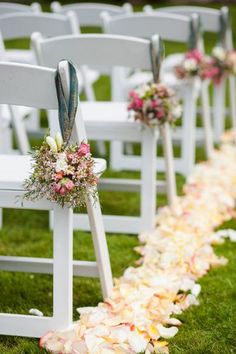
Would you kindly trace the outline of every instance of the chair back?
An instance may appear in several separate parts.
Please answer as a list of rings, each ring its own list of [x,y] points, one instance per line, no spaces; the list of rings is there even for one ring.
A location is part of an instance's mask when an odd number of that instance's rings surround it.
[[[102,34],[85,34],[83,35],[73,35],[63,36],[55,38],[45,39],[37,37],[38,38],[33,39],[33,47],[36,51],[40,60],[40,64],[49,67],[55,67],[58,61],[58,58],[64,58],[71,61],[77,66],[79,67],[83,65],[94,66],[105,66],[110,68],[118,66],[136,69],[152,70],[152,58],[150,54],[150,50],[152,43],[158,41],[161,43],[159,36],[155,36],[150,40],[143,39],[125,36]],[[156,57],[158,57],[160,53],[156,53]],[[156,48],[161,47],[158,44]]]
[[[21,12],[25,13],[30,12],[30,13],[35,12],[41,12],[41,6],[40,4],[35,2],[33,3],[29,6],[21,4],[15,3],[5,2],[1,2],[0,5],[0,15],[15,13],[19,13],[17,12],[23,13]]]
[[[112,17],[107,13],[103,13],[102,15],[104,26],[104,31],[107,33],[140,37],[143,38],[150,38],[152,35],[157,34],[164,40],[186,43],[191,47],[197,47],[200,33],[199,19],[197,15],[192,17],[172,14],[160,13],[144,14],[146,13],[134,13],[123,16]]]
[[[79,28],[76,17],[72,12],[71,12],[66,15],[61,15],[41,13],[19,13],[0,16],[0,30],[2,34],[2,38],[5,40],[20,38],[29,38],[35,32],[40,32],[43,36],[48,37],[58,36],[68,34],[78,33],[78,28]]]
[[[144,6],[144,11],[149,14],[154,13],[168,13],[182,15],[186,16],[190,16],[195,13],[199,15],[201,23],[201,27],[204,32],[208,32],[217,33],[219,42],[223,47],[229,50],[233,48],[232,33],[230,17],[229,11],[228,7],[225,6],[220,9],[215,9],[197,6],[172,6],[162,7],[155,10],[149,5]]]
[[[107,11],[111,16],[115,16],[127,13],[132,12],[132,6],[127,3],[122,6],[113,5],[109,4],[95,3],[80,3],[65,5],[62,6],[59,2],[55,1],[56,2],[52,2],[51,7],[52,12],[56,13],[65,14],[69,11],[73,11],[76,15],[79,22],[81,26],[97,26],[102,27],[102,23],[101,14],[103,11]]]
[[[6,104],[11,105],[33,107],[33,108],[51,110],[58,110],[58,101],[55,84],[55,78],[56,70],[54,69],[15,63],[1,62],[0,65],[0,74],[1,78],[0,87],[0,104]],[[81,141],[86,140],[86,135],[81,113],[78,104],[73,132],[73,141]],[[64,95],[65,95],[67,101],[70,94],[69,73],[68,62],[63,60],[58,65],[58,69],[62,78]],[[55,119],[59,115],[54,115]],[[34,89],[32,90],[32,82]],[[59,124],[57,121],[57,125],[59,128]]]

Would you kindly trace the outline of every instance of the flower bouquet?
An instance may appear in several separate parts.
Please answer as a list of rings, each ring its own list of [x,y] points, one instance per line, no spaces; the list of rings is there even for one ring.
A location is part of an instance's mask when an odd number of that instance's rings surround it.
[[[147,125],[152,127],[159,126],[167,122],[173,125],[177,119],[181,117],[182,111],[182,107],[179,102],[176,96],[174,91],[163,84],[159,83],[158,84],[150,83],[151,84],[146,84],[135,90],[132,90],[129,94],[129,98],[128,111],[130,111],[135,120],[143,123]]]
[[[200,76],[202,64],[204,63],[204,57],[202,53],[198,50],[196,49],[192,49],[194,50],[189,51],[185,54],[184,58],[181,64],[175,66],[174,70],[176,75],[178,79],[189,79],[193,77]]]
[[[236,51],[228,51],[221,47],[215,47],[213,49],[210,57],[207,57],[203,65],[202,64],[201,75],[202,79],[210,79],[215,85],[220,84],[222,80],[226,78],[231,74],[236,74]]]
[[[29,178],[25,180],[24,185],[26,192],[23,198],[30,200],[37,200],[44,198],[50,201],[55,202],[63,207],[66,204],[72,208],[84,206],[87,198],[85,197],[92,194],[95,198],[97,192],[96,187],[98,180],[98,176],[93,172],[94,168],[94,161],[91,156],[90,151],[90,146],[86,143],[67,145],[63,142],[61,135],[57,132],[55,139],[50,136],[46,137],[40,148],[33,153],[33,171]]]

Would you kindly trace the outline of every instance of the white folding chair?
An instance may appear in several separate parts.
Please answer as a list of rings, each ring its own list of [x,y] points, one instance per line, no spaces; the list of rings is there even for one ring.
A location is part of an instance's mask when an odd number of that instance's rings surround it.
[[[223,7],[220,9],[215,9],[197,6],[169,6],[167,7],[158,8],[155,12],[174,13],[189,16],[194,13],[198,14],[200,18],[202,31],[207,32],[216,33],[218,36],[218,44],[227,50],[233,50],[233,40],[230,16],[228,7]],[[221,135],[223,134],[225,127],[225,100],[226,80],[224,80],[218,85],[213,88],[213,115],[214,137],[215,142],[219,143]],[[236,99],[235,101],[236,93],[235,78],[230,75],[229,80],[230,112],[232,124],[235,129],[236,127]],[[151,6],[147,5],[144,9],[146,12],[150,13],[154,11]],[[202,47],[204,53],[204,44]]]
[[[45,210],[53,210],[54,214],[53,237],[53,259],[0,256],[0,269],[8,271],[53,274],[53,317],[39,317],[15,314],[0,313],[0,334],[34,337],[40,337],[47,331],[70,326],[72,322],[72,292],[73,274],[79,276],[100,277],[104,299],[110,295],[112,287],[112,278],[109,257],[98,198],[88,197],[86,202],[97,262],[73,261],[73,210],[67,206],[61,207],[57,203],[50,202],[45,199],[35,202],[24,200],[23,205],[21,199],[24,195],[23,180],[28,177],[31,167],[30,156],[0,155],[0,207]],[[32,106],[39,109],[53,110],[57,116],[58,105],[55,84],[55,70],[20,64],[10,63],[0,63],[0,73],[1,77],[0,88],[0,104],[21,105]],[[80,108],[78,106],[71,140],[75,142],[87,141]],[[64,61],[59,63],[59,70],[63,83],[65,96],[67,101],[70,94],[69,83],[68,63]],[[95,172],[101,174],[107,166],[105,160],[96,159]],[[31,83],[38,89],[32,90]]]
[[[141,158],[139,162],[141,170],[141,180],[127,179],[102,179],[99,185],[101,189],[121,191],[141,191],[140,217],[104,215],[104,222],[106,231],[136,234],[153,228],[155,223],[156,203],[156,168],[155,164],[156,152],[156,141],[158,137],[158,131],[129,120],[127,110],[127,102],[82,102],[81,106],[84,116],[89,139],[109,141],[118,140],[136,142],[140,142],[142,147]],[[32,39],[40,64],[54,68],[59,58],[63,57],[70,60],[77,65],[100,66],[112,67],[119,66],[137,69],[152,70],[152,63],[150,53],[151,41],[136,38],[110,35],[91,35],[64,36],[52,39],[44,39],[37,36]],[[172,203],[176,195],[172,156],[171,143],[168,128],[166,124],[164,135],[164,146],[166,150],[167,176],[168,181],[165,185],[169,196],[169,202]],[[74,228],[82,227],[87,230],[88,224],[85,215],[75,215]],[[159,36],[151,40],[156,44],[153,56],[153,66],[160,62],[159,43]],[[52,125],[54,119],[50,120],[51,129],[55,130]],[[164,187],[163,182],[157,185]]]
[[[135,13],[123,16],[110,17],[108,13],[103,13],[104,27],[105,32],[113,34],[127,35],[131,35],[144,38],[150,38],[154,33],[158,34],[165,40],[183,43],[188,47],[191,46],[191,49],[198,48],[200,44],[199,20],[197,16],[189,17],[170,14],[157,13],[151,14]],[[164,60],[161,72],[161,81],[162,81],[175,89],[183,100],[184,109],[182,127],[173,131],[173,138],[180,140],[181,152],[181,158],[174,158],[175,166],[175,171],[183,174],[186,176],[191,172],[195,163],[196,131],[196,102],[199,95],[198,80],[194,79],[183,86],[180,81],[176,79],[173,73],[166,74]],[[151,77],[150,73],[139,72],[126,78],[119,69],[113,76],[113,83],[112,87],[113,91],[113,100],[119,100],[128,96],[128,91],[140,83],[149,81]],[[135,170],[139,169],[140,164],[138,160],[131,155],[125,155],[123,151],[123,145],[119,142],[112,142],[111,159],[112,168],[119,170],[129,168]],[[209,129],[206,129],[206,147],[207,153],[212,139],[209,135]],[[163,172],[165,167],[163,160],[158,159],[156,167]],[[205,126],[208,128],[210,124],[210,116],[204,116],[205,121]]]
[[[132,4],[126,3],[122,6],[108,4],[96,3],[79,3],[63,5],[56,1],[51,3],[51,8],[52,12],[64,14],[68,13],[68,11],[72,11],[76,13],[80,26],[88,26],[101,27],[102,29],[102,24],[101,13],[105,11],[109,13],[112,16],[120,15],[132,12]]]

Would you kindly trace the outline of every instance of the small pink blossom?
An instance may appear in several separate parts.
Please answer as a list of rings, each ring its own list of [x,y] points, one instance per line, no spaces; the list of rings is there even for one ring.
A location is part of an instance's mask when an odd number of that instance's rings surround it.
[[[72,180],[68,180],[64,185],[68,191],[71,191],[74,187],[75,186]]]
[[[89,145],[85,143],[81,143],[81,144],[77,152],[78,155],[81,156],[85,156],[90,153],[90,147]]]
[[[53,188],[56,193],[59,193],[61,188],[61,185],[59,184],[55,184]]]
[[[203,60],[204,56],[203,55],[199,50],[195,49],[192,50],[186,53],[185,57],[187,58],[185,59],[194,59],[199,63]]]
[[[61,186],[60,191],[59,189],[59,194],[62,196],[66,195],[68,192],[67,188],[65,186]]]

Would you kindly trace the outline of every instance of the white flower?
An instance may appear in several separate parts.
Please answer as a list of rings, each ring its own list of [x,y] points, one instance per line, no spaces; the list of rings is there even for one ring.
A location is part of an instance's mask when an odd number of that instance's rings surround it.
[[[55,166],[56,172],[61,172],[59,171],[66,172],[68,168],[68,167],[66,155],[65,153],[61,153],[61,155],[60,153],[56,162],[56,168]]]
[[[57,153],[58,149],[57,151],[57,146],[56,142],[51,136],[47,136],[46,138],[46,142],[49,146],[52,152]]]
[[[224,61],[226,57],[226,54],[225,50],[221,47],[214,47],[212,51],[212,55],[217,59],[221,61]]]
[[[57,132],[55,138],[55,139],[57,146],[58,150],[60,150],[63,144],[63,141],[62,136],[60,132]]]
[[[186,59],[183,64],[184,69],[187,71],[193,71],[197,70],[197,61],[195,59],[191,58],[192,59]]]
[[[183,106],[179,105],[177,106],[173,109],[172,113],[175,118],[180,118],[182,114],[182,107]]]

